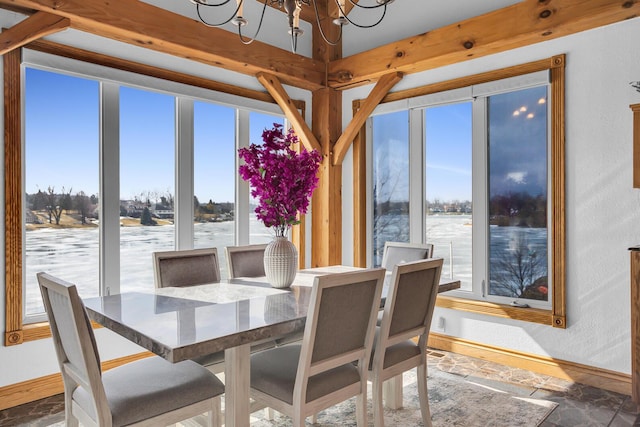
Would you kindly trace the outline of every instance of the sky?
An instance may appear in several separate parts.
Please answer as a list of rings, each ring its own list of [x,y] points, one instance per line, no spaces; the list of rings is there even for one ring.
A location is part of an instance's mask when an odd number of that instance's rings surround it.
[[[547,130],[546,87],[537,87],[491,96],[488,102],[488,129],[489,186],[490,196],[522,192],[535,196],[546,195],[547,169]],[[426,128],[425,143],[426,185],[426,200],[431,201],[472,201],[472,101],[424,108]],[[409,116],[406,110],[374,117],[373,132],[374,162],[391,173],[383,172],[375,178],[375,186],[379,200],[408,200],[409,182]]]
[[[88,195],[97,194],[99,186],[99,85],[96,81],[28,68],[26,72],[25,123],[26,192],[31,194],[52,186],[57,192],[71,189],[73,195],[82,190]],[[154,197],[174,193],[175,153],[175,99],[170,95],[122,86],[120,92],[120,187],[121,199],[128,199],[145,194]],[[194,192],[201,203],[233,201],[236,153],[234,145],[235,135],[235,108],[197,101],[194,105]],[[250,115],[250,143],[261,143],[261,132],[275,122],[284,123],[282,118],[252,111]]]
[[[426,186],[427,200],[432,201],[471,200],[471,102],[428,108],[424,110],[426,127]],[[409,111],[400,111],[375,117],[373,131],[374,161],[393,171],[388,175],[381,176],[376,187],[383,189],[377,195],[383,200],[408,200],[408,191],[409,173],[408,169],[409,153]]]
[[[28,68],[26,72],[25,117],[26,192],[32,193],[52,187],[58,192],[71,189],[73,195],[82,190],[88,195],[98,194],[99,166],[99,85],[96,81]],[[120,199],[149,196],[155,198],[174,193],[175,149],[175,99],[170,95],[122,86],[120,92]],[[546,194],[546,105],[537,101],[546,97],[546,88],[534,88],[512,93],[491,96],[489,103],[489,161],[491,194],[504,194],[510,192],[526,192],[532,194]],[[425,108],[426,136],[426,198],[430,201],[471,200],[471,174],[472,101]],[[233,201],[237,154],[234,147],[235,121],[233,108],[197,101],[194,105],[194,192],[201,203]],[[374,162],[391,170],[390,175],[377,177],[377,195],[395,200],[406,199],[408,192],[408,111],[402,111],[374,117]],[[261,143],[261,132],[275,122],[282,123],[282,118],[254,112],[250,116],[250,143]]]

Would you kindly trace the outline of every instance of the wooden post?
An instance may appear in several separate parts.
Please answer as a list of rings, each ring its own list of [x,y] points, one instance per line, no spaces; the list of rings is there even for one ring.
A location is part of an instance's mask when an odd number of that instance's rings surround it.
[[[321,153],[323,157],[319,172],[319,184],[312,197],[312,240],[311,267],[333,265],[342,263],[342,199],[341,195],[342,175],[342,165],[333,166],[333,155],[334,145],[342,133],[342,94],[338,91],[328,87],[313,91],[312,96],[312,130],[322,148]],[[325,43],[316,26],[313,26],[313,59],[326,63],[342,57],[342,49],[341,42],[334,46]],[[334,40],[338,39],[338,27],[332,24],[330,15],[331,11],[321,11],[321,18],[320,23],[329,39]]]
[[[631,261],[631,281],[630,285],[631,315],[631,353],[632,364],[631,369],[632,391],[632,397],[633,401],[636,405],[640,405],[640,246],[630,247]]]

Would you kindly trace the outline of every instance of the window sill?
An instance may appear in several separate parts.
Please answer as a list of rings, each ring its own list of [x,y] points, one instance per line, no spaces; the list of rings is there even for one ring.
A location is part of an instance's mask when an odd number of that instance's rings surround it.
[[[6,346],[22,344],[23,343],[51,337],[51,330],[48,322],[37,322],[39,323],[25,324],[19,335],[13,334],[13,340],[6,339],[5,344]],[[92,325],[94,329],[102,327],[100,325],[92,321]]]
[[[499,304],[483,301],[479,301],[456,297],[439,295],[436,302],[437,307],[464,311],[481,314],[547,325],[559,327],[563,327],[564,323],[564,319],[560,320],[561,324],[554,318],[552,310],[548,310],[532,308],[521,308],[503,304]]]

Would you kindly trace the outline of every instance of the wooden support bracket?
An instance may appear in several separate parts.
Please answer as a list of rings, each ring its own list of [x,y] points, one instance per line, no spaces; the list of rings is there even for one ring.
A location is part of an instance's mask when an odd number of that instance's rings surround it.
[[[292,125],[301,141],[308,150],[316,149],[317,151],[322,152],[320,144],[300,113],[295,106],[293,101],[289,96],[279,80],[276,76],[265,73],[259,73],[255,76],[271,95],[283,111],[287,119]]]
[[[15,49],[22,47],[30,42],[48,35],[54,33],[64,30],[70,27],[70,19],[40,11],[34,14],[10,28],[0,33],[0,55],[3,55]]]
[[[403,78],[403,74],[398,71],[382,76],[365,101],[361,103],[360,109],[356,113],[347,127],[335,144],[334,150],[333,165],[341,165],[346,154],[354,139],[367,119],[380,102],[387,94],[393,86]]]

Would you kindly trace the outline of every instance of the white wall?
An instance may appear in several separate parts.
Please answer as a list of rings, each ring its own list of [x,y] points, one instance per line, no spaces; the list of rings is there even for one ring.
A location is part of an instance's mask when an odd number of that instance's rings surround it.
[[[445,316],[447,334],[492,345],[553,357],[626,373],[630,373],[629,304],[629,246],[640,244],[640,191],[632,188],[632,130],[630,104],[640,103],[640,95],[627,84],[640,78],[640,51],[636,45],[640,35],[640,22],[636,19],[611,26],[485,58],[405,77],[395,89],[406,88],[531,61],[563,53],[567,54],[566,194],[567,242],[567,296],[568,326],[566,330],[443,309],[437,309],[435,316]],[[11,347],[0,346],[0,387],[54,373],[59,371],[50,339]],[[195,70],[218,80],[256,87],[257,83],[251,78],[171,58],[158,54],[138,56],[139,50],[94,38],[81,38],[95,50],[160,64],[170,63],[186,70]],[[105,330],[97,330],[97,336],[103,361],[134,352],[135,346]],[[348,156],[345,162],[345,176],[343,226],[345,263],[351,259],[351,224],[350,161]],[[371,86],[345,92],[343,100],[344,127],[351,115],[351,100],[366,97]],[[287,87],[292,97],[305,100],[311,105],[308,93]],[[0,274],[0,311],[4,312],[4,274]],[[0,233],[0,254],[4,249],[4,233]],[[5,330],[3,314],[0,318],[0,329]],[[0,199],[4,200],[4,185],[0,189]],[[61,38],[70,37],[68,33],[57,35]]]
[[[436,309],[435,317],[445,317],[446,334],[495,346],[542,355],[625,373],[631,370],[629,283],[630,276],[628,247],[640,244],[640,190],[632,189],[632,115],[629,104],[640,103],[640,94],[631,87],[628,82],[640,80],[640,51],[637,46],[640,35],[640,20],[636,19],[579,34],[406,77],[392,90],[417,86],[519,64],[566,53],[566,168],[567,330],[445,309]],[[370,90],[371,86],[345,92],[343,99],[343,127],[350,120],[352,100],[365,98]],[[344,236],[351,230],[351,200],[344,198]],[[350,239],[345,239],[343,250],[346,259],[351,256]],[[350,162],[344,162],[344,169],[350,168]]]

